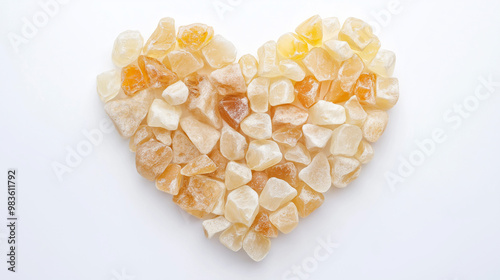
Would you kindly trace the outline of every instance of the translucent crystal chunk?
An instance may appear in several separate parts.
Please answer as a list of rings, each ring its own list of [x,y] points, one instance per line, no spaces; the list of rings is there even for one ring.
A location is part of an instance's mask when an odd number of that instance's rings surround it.
[[[347,185],[358,177],[361,169],[361,166],[359,161],[353,158],[341,156],[330,157],[329,160],[331,167],[331,172],[332,182],[335,187],[339,188],[343,188],[347,186]]]
[[[250,102],[251,109],[255,112],[259,112],[263,113],[268,111],[269,97],[269,90],[270,82],[269,78],[257,77],[251,81],[248,87],[247,95]]]
[[[312,150],[318,150],[324,148],[331,137],[333,132],[331,129],[326,128],[318,126],[311,124],[305,124],[302,128],[304,136],[306,140],[306,145],[307,149]]]
[[[252,224],[258,212],[259,208],[259,197],[257,193],[251,188],[247,186],[242,186],[230,192],[227,197],[224,214],[226,219],[231,222],[244,224],[248,227]]]
[[[296,33],[308,43],[314,46],[320,45],[322,41],[323,37],[323,23],[321,18],[319,15],[315,15],[300,24],[295,30]]]
[[[199,23],[195,23],[185,26],[180,26],[178,30],[177,39],[179,47],[189,49],[194,51],[198,51],[206,45],[212,40],[214,32],[212,27]]]
[[[174,163],[181,164],[186,163],[200,155],[200,153],[188,137],[180,130],[176,130],[173,135],[172,144],[173,154],[173,158],[172,162]]]
[[[333,80],[336,76],[339,67],[338,63],[331,57],[325,49],[321,48],[312,48],[302,61],[303,63],[315,77],[318,81]]]
[[[167,17],[160,20],[157,27],[144,46],[143,50],[144,54],[150,57],[157,58],[157,59],[164,56],[175,48],[176,41],[175,28],[175,21],[171,18]]]
[[[262,46],[258,49],[258,56],[259,60],[258,67],[258,75],[263,77],[267,77],[271,78],[280,76],[279,65],[277,53],[277,45],[275,41],[268,41]]]
[[[192,176],[201,174],[205,174],[209,173],[214,172],[217,168],[216,164],[206,155],[201,155],[197,157],[188,162],[181,170],[181,174],[185,176]]]
[[[330,149],[330,154],[335,155],[354,156],[358,149],[359,144],[363,137],[361,129],[357,126],[348,124],[344,124],[336,128],[333,132],[331,144]]]
[[[219,237],[220,242],[225,246],[231,250],[235,252],[239,251],[242,248],[243,240],[248,230],[248,227],[242,224],[233,224],[227,229],[223,232],[221,234]]]
[[[243,248],[250,258],[255,261],[258,262],[264,259],[268,253],[271,247],[271,242],[269,238],[253,230],[249,230],[245,237],[243,241]]]
[[[285,159],[291,161],[305,165],[306,165],[310,164],[311,160],[310,152],[309,151],[303,144],[299,143],[294,147],[289,149],[285,154]]]
[[[317,192],[302,182],[300,182],[298,188],[297,186],[298,195],[294,198],[292,202],[294,203],[298,210],[298,214],[301,218],[305,218],[322,205],[324,201],[324,194]]]
[[[220,150],[223,156],[229,160],[240,160],[244,158],[248,145],[245,137],[229,126],[230,125],[225,124],[224,125],[221,132],[220,143]]]
[[[298,126],[304,124],[307,120],[309,116],[307,110],[297,107],[293,105],[282,105],[275,108],[272,120],[274,126],[278,127],[283,125]]]
[[[278,145],[273,141],[269,140],[255,140],[250,142],[246,156],[246,160],[248,165],[250,169],[258,171],[264,170],[280,162],[282,158],[282,154],[280,150]]]
[[[308,46],[306,42],[297,35],[290,32],[283,35],[278,39],[277,44],[277,49],[281,56],[287,59],[299,59],[303,57],[308,51]]]
[[[218,106],[219,112],[223,120],[233,128],[237,129],[240,123],[246,118],[249,113],[249,106],[247,97],[230,95],[221,99]]]
[[[343,124],[346,120],[346,115],[344,107],[340,105],[335,104],[329,101],[319,100],[316,104],[309,108],[309,119],[311,123],[318,125],[332,125]]]
[[[388,122],[388,115],[385,111],[379,110],[373,110],[367,112],[367,117],[362,127],[363,135],[366,140],[370,142],[376,142],[384,132]]]
[[[241,57],[238,63],[239,63],[243,77],[244,77],[247,84],[256,76],[258,70],[258,64],[257,60],[254,56],[250,54],[246,54]]]
[[[109,70],[98,75],[96,83],[97,83],[97,91],[101,100],[104,102],[108,102],[118,95],[121,87],[121,75],[120,71],[114,70]]]
[[[159,175],[156,179],[156,188],[161,191],[174,195],[177,195],[181,186],[182,180],[182,176],[180,172],[181,170],[181,166],[176,164],[169,164],[166,168],[163,173]]]
[[[259,198],[259,202],[261,206],[270,211],[274,211],[283,205],[290,201],[297,195],[297,191],[285,181],[277,178],[271,177],[267,182]]]
[[[204,220],[202,223],[205,235],[207,238],[211,238],[216,234],[225,230],[231,226],[231,223],[228,221],[222,216],[218,216],[218,217],[212,219]]]
[[[301,81],[294,84],[295,92],[299,101],[304,107],[309,108],[317,102],[319,98],[319,90],[320,84],[313,76],[308,76]]]
[[[216,88],[221,95],[233,95],[242,94],[246,93],[247,89],[245,80],[243,76],[240,68],[238,64],[232,64],[220,69],[215,70],[209,75],[209,79]]]
[[[123,67],[135,61],[140,54],[143,46],[143,39],[139,31],[128,30],[119,34],[115,40],[112,52],[112,59],[114,64],[119,67]]]
[[[202,53],[205,59],[211,67],[216,68],[221,68],[234,62],[235,61],[237,52],[234,44],[229,41],[221,35],[215,35],[211,41],[202,49]]]
[[[172,149],[158,141],[152,139],[138,146],[136,153],[136,167],[139,174],[148,180],[153,181],[161,174],[162,174],[172,159]]]
[[[252,178],[252,171],[244,164],[231,161],[226,165],[225,176],[225,185],[228,190],[232,190],[244,185],[248,183]]]
[[[173,197],[173,202],[178,205],[187,212],[196,217],[201,218],[207,217],[213,210],[220,200],[221,194],[225,192],[225,187],[223,183],[202,175],[197,175],[192,177],[186,178],[177,195]]]
[[[176,50],[172,51],[167,54],[166,58],[171,67],[172,71],[173,71],[180,77],[184,77],[199,70],[203,68],[204,64],[202,59],[196,55],[186,50]]]
[[[316,191],[322,193],[326,192],[330,188],[332,183],[330,173],[330,166],[326,155],[322,153],[318,153],[313,159],[310,164],[299,172],[299,178],[304,182],[310,187]]]
[[[268,114],[264,113],[252,113],[242,121],[240,125],[242,130],[245,135],[254,139],[267,139],[271,138],[272,134],[272,125],[271,118]]]
[[[279,105],[292,103],[295,99],[294,86],[290,79],[284,78],[280,78],[271,83],[269,91],[269,103],[271,106],[275,106]]]
[[[282,208],[274,212],[270,216],[270,220],[278,229],[280,231],[285,234],[289,233],[298,225],[299,219],[298,212],[297,208],[293,202],[290,202]]]
[[[219,131],[211,126],[201,122],[191,116],[188,116],[181,119],[180,124],[181,127],[191,141],[202,154],[208,154],[214,147],[218,141],[221,135]]]
[[[383,110],[387,110],[393,107],[397,102],[399,98],[399,84],[397,78],[390,78],[378,77],[376,80],[376,94],[375,101],[377,107]]]
[[[160,127],[169,130],[176,130],[178,126],[180,117],[182,113],[181,107],[173,106],[164,101],[160,99],[155,99],[151,105],[148,113],[147,122],[149,126],[154,127]]]

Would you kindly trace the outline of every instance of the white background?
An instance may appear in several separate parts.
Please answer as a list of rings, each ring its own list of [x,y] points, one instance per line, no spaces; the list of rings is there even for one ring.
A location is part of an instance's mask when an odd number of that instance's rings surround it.
[[[399,1],[398,9],[381,20],[377,15],[388,15],[389,0],[355,1],[268,1],[242,0],[124,1],[73,0],[63,5],[29,38],[16,48],[9,40],[9,34],[23,35],[24,18],[30,21],[43,10],[38,1],[2,0],[0,23],[1,130],[0,169],[4,182],[0,191],[0,279],[103,279],[108,280],[153,279],[408,279],[445,280],[500,279],[500,183],[498,159],[500,155],[500,85],[495,86],[489,97],[474,104],[474,92],[481,87],[480,77],[500,82],[500,1]],[[399,77],[401,93],[399,103],[390,112],[390,121],[384,136],[374,146],[376,155],[372,162],[364,167],[359,178],[346,189],[329,191],[322,207],[301,222],[293,232],[275,239],[270,253],[264,261],[254,264],[244,252],[232,253],[216,240],[205,240],[200,221],[181,212],[168,195],[157,191],[152,183],[140,177],[135,170],[134,155],[128,151],[128,143],[115,132],[103,133],[103,138],[81,162],[59,180],[52,167],[55,161],[66,165],[66,156],[86,139],[82,131],[98,129],[101,122],[107,118],[95,89],[95,75],[113,67],[110,57],[112,45],[117,34],[128,29],[138,29],[147,39],[161,17],[174,17],[178,26],[196,22],[208,23],[237,46],[239,54],[252,53],[263,43],[295,28],[302,21],[318,12],[322,17],[337,16],[342,20],[350,16],[362,18],[378,24],[383,48],[391,49],[398,55],[395,76]],[[8,168],[18,168],[18,273],[7,273],[5,259],[7,245],[6,210],[6,172]],[[416,142],[431,138],[434,129],[442,129],[447,136],[412,172],[392,188],[385,177],[388,172],[398,175],[398,168],[404,160],[419,153]],[[320,245],[319,239],[339,244],[324,261],[314,261],[314,252]],[[465,101],[473,108],[465,118],[447,110]],[[216,3],[226,3],[232,9],[217,14]],[[302,277],[291,272],[294,265],[302,268]]]

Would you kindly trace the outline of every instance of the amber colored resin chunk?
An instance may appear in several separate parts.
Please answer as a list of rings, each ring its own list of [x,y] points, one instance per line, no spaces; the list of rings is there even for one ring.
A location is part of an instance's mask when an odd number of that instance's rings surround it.
[[[280,54],[285,58],[290,59],[299,59],[303,57],[307,53],[308,49],[307,43],[296,34],[290,32],[283,35],[278,39],[277,44],[277,49]]]
[[[309,115],[307,111],[303,109],[293,105],[286,104],[286,105],[277,106],[275,108],[272,120],[274,126],[278,127],[282,125],[299,126],[303,124],[307,121]]]
[[[302,182],[300,182],[297,188],[299,194],[291,201],[297,206],[298,213],[301,218],[305,218],[322,205],[324,201],[324,194],[317,192]]]
[[[300,24],[296,29],[296,33],[310,44],[315,46],[321,44],[323,37],[323,23],[321,18],[319,15],[315,15]]]
[[[265,258],[270,250],[271,246],[271,242],[269,238],[263,235],[252,230],[249,230],[245,237],[243,241],[243,248],[250,258],[255,261],[258,262]]]
[[[348,100],[352,95],[352,91],[347,91],[347,92],[342,89],[340,79],[339,81],[338,79],[333,81],[330,85],[330,87],[324,99],[331,102],[338,103],[344,102]]]
[[[178,79],[177,75],[170,70],[166,67],[159,61],[153,58],[148,57],[141,54],[138,59],[138,64],[141,70],[147,77],[147,86],[153,88],[164,88],[176,82]]]
[[[184,166],[181,171],[181,174],[185,176],[192,176],[196,175],[209,173],[214,172],[217,168],[216,164],[206,155],[202,155],[193,159]]]
[[[227,229],[223,232],[221,234],[219,237],[220,242],[225,246],[231,250],[235,252],[240,250],[242,248],[243,240],[248,230],[248,227],[242,224],[233,224]]]
[[[301,81],[295,84],[295,93],[298,99],[303,106],[307,108],[311,107],[318,100],[319,96],[319,90],[320,84],[313,76],[308,76]]]
[[[175,22],[173,18],[166,17],[160,20],[157,27],[144,46],[143,51],[146,55],[150,57],[157,58],[162,57],[175,48],[176,41],[175,30]]]
[[[196,51],[200,50],[201,48],[208,44],[208,43],[213,37],[214,33],[213,28],[207,25],[198,23],[194,23],[186,26],[180,26],[178,30],[177,39],[179,47],[188,49]]]
[[[152,128],[146,125],[141,125],[130,139],[129,146],[130,151],[135,152],[138,146],[143,143],[154,137],[153,133]]]
[[[270,222],[268,212],[264,210],[260,211],[255,218],[254,222],[250,228],[266,237],[274,238],[278,236],[278,231],[276,227]]]
[[[225,96],[219,103],[219,110],[220,114],[224,121],[225,121],[233,128],[237,129],[239,125],[245,118],[249,113],[249,106],[247,97],[235,96]]]
[[[359,101],[362,105],[376,105],[375,91],[375,87],[376,77],[373,73],[371,74],[361,74],[355,85],[354,90],[354,94],[358,97]]]
[[[162,191],[173,195],[177,195],[179,191],[182,182],[181,167],[180,165],[170,164],[161,175],[156,178],[156,188]]]
[[[265,172],[261,171],[253,171],[252,175],[252,179],[246,184],[253,189],[260,195],[260,194],[264,188],[269,178]]]
[[[267,169],[265,171],[268,176],[269,177],[273,177],[284,180],[285,181],[293,187],[296,187],[298,182],[298,172],[296,167],[294,163],[292,162],[285,162],[287,163],[278,164]]]
[[[225,172],[226,166],[229,161],[222,154],[219,150],[219,149],[214,148],[210,154],[208,155],[213,162],[215,163],[216,167],[217,167],[215,171],[207,175],[222,180],[226,179],[225,178]]]
[[[183,209],[192,215],[201,218],[206,216],[213,211],[219,201],[221,194],[226,190],[223,183],[212,179],[202,175],[197,175],[185,180],[178,194],[173,197],[173,202],[179,205]]]
[[[122,82],[121,86],[124,93],[129,96],[133,96],[139,91],[148,88],[148,78],[141,70],[138,66],[134,64],[130,64],[122,68]]]
[[[297,208],[293,202],[290,202],[280,209],[274,212],[270,215],[270,219],[273,225],[275,225],[282,233],[286,234],[291,232],[298,224],[299,220]]]
[[[283,126],[285,127],[279,128],[280,129],[274,131],[272,135],[273,140],[288,147],[292,147],[296,146],[303,134],[299,127],[287,126]]]
[[[136,159],[136,167],[139,174],[145,178],[149,180],[154,181],[165,169],[172,160],[172,149],[156,140],[150,140],[147,142],[142,144],[137,148]]]
[[[173,163],[181,164],[186,163],[193,159],[197,157],[201,154],[196,147],[186,135],[181,130],[175,130],[172,141],[173,157]]]

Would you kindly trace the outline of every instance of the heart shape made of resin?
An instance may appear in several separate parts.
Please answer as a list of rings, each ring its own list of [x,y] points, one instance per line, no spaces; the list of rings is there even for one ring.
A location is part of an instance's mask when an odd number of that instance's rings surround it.
[[[372,143],[378,140],[385,130],[388,120],[387,110],[394,106],[399,96],[398,80],[392,77],[395,63],[395,53],[380,48],[381,44],[368,24],[356,18],[348,18],[341,26],[337,17],[323,18],[316,15],[303,22],[292,32],[284,34],[276,41],[267,41],[257,51],[257,57],[251,54],[242,55],[238,61],[236,47],[221,35],[214,35],[213,27],[197,23],[176,28],[173,18],[163,18],[146,43],[138,31],[126,31],[118,35],[113,46],[112,59],[117,68],[97,75],[97,90],[107,113],[121,135],[130,139],[129,149],[136,154],[137,173],[156,184],[156,188],[173,196],[173,202],[190,214],[201,219],[206,236],[210,238],[218,234],[220,242],[232,251],[243,249],[255,261],[261,261],[269,252],[272,238],[292,232],[299,222],[322,205],[325,193],[332,187],[343,188],[359,176],[362,166],[373,158]]]

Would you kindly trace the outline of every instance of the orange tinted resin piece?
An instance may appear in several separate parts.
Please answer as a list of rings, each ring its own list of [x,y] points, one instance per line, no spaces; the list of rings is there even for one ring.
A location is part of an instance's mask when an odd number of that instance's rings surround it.
[[[178,30],[177,39],[180,48],[186,48],[192,50],[199,50],[203,47],[208,44],[208,43],[213,37],[214,33],[213,28],[204,24],[197,23],[184,26],[180,26]]]
[[[274,238],[278,236],[278,231],[276,227],[270,222],[268,213],[263,211],[259,212],[255,218],[254,222],[250,228],[263,235],[267,237]]]
[[[191,177],[185,178],[178,194],[173,197],[173,202],[192,215],[201,218],[207,216],[216,206],[224,189],[220,187],[223,184],[205,176],[198,175]]]
[[[222,117],[229,125],[235,129],[237,129],[240,123],[249,113],[249,106],[247,97],[233,96],[225,96],[219,103],[219,111]]]
[[[299,101],[304,107],[308,108],[315,104],[318,101],[320,84],[313,76],[308,76],[301,81],[300,81],[295,84],[295,92]]]
[[[179,191],[181,184],[182,180],[182,176],[180,172],[181,170],[181,166],[176,164],[170,164],[161,175],[156,178],[156,185],[157,189],[162,191],[173,195],[177,195]]]
[[[192,176],[200,174],[204,174],[214,172],[217,168],[216,164],[206,155],[202,155],[193,159],[184,166],[181,171],[181,174],[187,176]]]
[[[121,86],[125,94],[129,96],[133,96],[139,91],[146,89],[148,86],[148,81],[147,76],[144,75],[139,66],[132,64],[123,67],[121,76],[122,84]]]
[[[253,171],[252,173],[252,177],[251,181],[246,184],[251,187],[253,189],[260,195],[260,194],[265,186],[269,178],[265,172],[261,171]]]
[[[163,172],[171,161],[173,156],[171,148],[158,141],[152,139],[138,146],[136,154],[136,166],[138,173],[147,179],[153,181]]]
[[[207,174],[211,177],[217,178],[221,180],[225,180],[225,171],[228,161],[221,153],[218,149],[215,149],[208,155],[213,162],[214,162],[217,167],[217,169],[213,172],[209,174]]]
[[[298,194],[292,201],[297,207],[298,213],[301,218],[305,218],[306,217],[319,207],[320,207],[324,200],[324,195],[321,193],[315,191],[304,183],[305,182],[300,181],[297,188]]]
[[[331,102],[336,103],[344,102],[348,100],[352,95],[352,92],[347,92],[342,89],[340,80],[336,80],[331,83],[330,88],[326,95],[324,99]]]
[[[153,133],[152,128],[146,125],[141,125],[130,139],[129,145],[129,149],[133,152],[135,152],[138,146],[154,137]]]
[[[354,93],[358,98],[361,104],[375,105],[376,104],[375,93],[375,86],[376,78],[375,74],[371,73],[369,74],[361,74],[356,84],[354,89]]]
[[[265,171],[269,178],[273,177],[284,180],[285,181],[293,187],[296,187],[298,182],[298,172],[296,167],[294,163],[292,162],[286,162],[288,163],[278,164],[267,169]]]
[[[146,76],[148,87],[157,88],[161,88],[166,87],[178,81],[177,75],[156,59],[142,55],[140,55],[138,59],[138,64],[141,70]]]
[[[302,131],[299,127],[285,126],[275,131],[274,131],[272,135],[273,140],[277,142],[278,143],[283,144],[289,147],[295,147],[302,135],[303,135]]]

